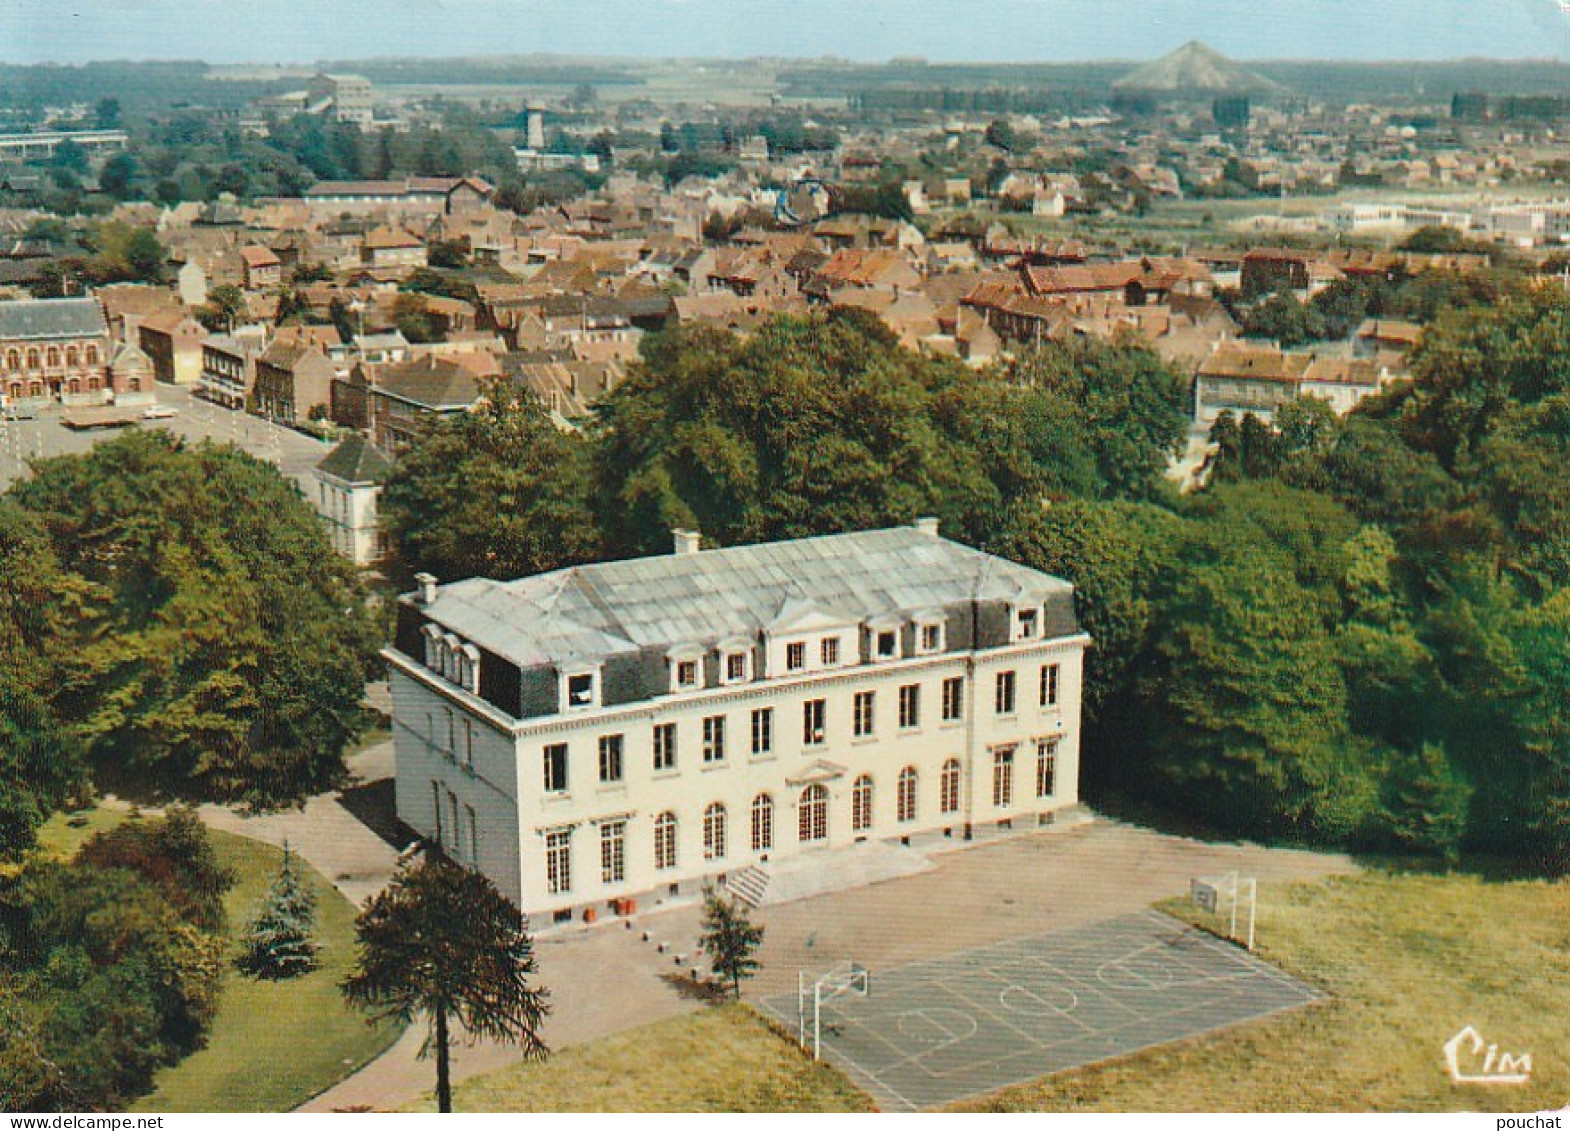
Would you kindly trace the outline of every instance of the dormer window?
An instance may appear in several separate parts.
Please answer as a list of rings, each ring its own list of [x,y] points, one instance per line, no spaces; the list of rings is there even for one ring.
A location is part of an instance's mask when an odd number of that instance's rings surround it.
[[[698,663],[693,660],[677,661],[676,667],[675,682],[677,687],[687,689],[696,688],[698,680]]]
[[[898,631],[893,629],[882,629],[875,634],[875,655],[877,659],[884,660],[896,658],[898,653]]]
[[[916,621],[916,651],[918,655],[927,655],[942,652],[944,645],[944,627],[940,620],[924,620]]]
[[[734,683],[744,682],[751,678],[751,653],[747,651],[725,651],[723,659],[723,683]]]
[[[786,644],[786,672],[798,672],[804,670],[806,647],[805,643],[799,641]]]
[[[824,667],[833,667],[838,665],[840,660],[840,641],[838,637],[826,637],[821,642],[821,662]]]
[[[1025,606],[1016,609],[1016,640],[1031,640],[1041,637],[1042,613],[1040,606]]]
[[[598,673],[592,670],[568,672],[565,677],[564,705],[567,710],[574,710],[595,707],[599,699]]]

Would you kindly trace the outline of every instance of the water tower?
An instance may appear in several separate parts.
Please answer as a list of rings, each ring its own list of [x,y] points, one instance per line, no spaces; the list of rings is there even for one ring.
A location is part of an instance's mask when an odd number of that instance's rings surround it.
[[[543,102],[536,100],[526,104],[526,147],[535,151],[543,151],[545,147],[544,116],[546,107]]]

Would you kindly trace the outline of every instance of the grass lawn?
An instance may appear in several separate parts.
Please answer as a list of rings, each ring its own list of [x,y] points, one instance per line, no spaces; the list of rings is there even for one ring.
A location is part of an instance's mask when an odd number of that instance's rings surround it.
[[[218,1014],[205,1048],[157,1075],[154,1092],[140,1100],[134,1110],[178,1112],[201,1111],[266,1112],[290,1110],[378,1055],[396,1039],[400,1031],[394,1026],[369,1027],[363,1015],[346,1009],[337,986],[354,961],[354,908],[322,875],[307,867],[307,874],[317,893],[317,940],[322,946],[319,969],[304,977],[282,982],[257,981],[232,968],[226,977]],[[221,862],[237,872],[238,882],[225,899],[232,935],[239,936],[283,859],[281,849],[249,839],[215,831],[210,834]]]
[[[975,1111],[1072,1110],[1140,1111],[1539,1110],[1559,1107],[1570,1089],[1570,883],[1373,872],[1260,890],[1258,942],[1262,957],[1334,994],[1333,1001],[1245,1027],[1010,1089],[958,1106]],[[1534,1071],[1528,1086],[1456,1086],[1447,1077],[1442,1045],[1467,1024],[1505,1053],[1531,1053]],[[1188,905],[1173,904],[1166,909],[1187,917]]]
[[[155,1090],[135,1105],[138,1111],[279,1111],[292,1109],[380,1053],[398,1037],[398,1029],[386,1026],[374,1029],[344,1006],[337,985],[352,962],[355,909],[323,876],[307,867],[305,871],[318,896],[317,940],[323,945],[320,969],[302,978],[284,982],[257,982],[230,967],[225,979],[218,1012],[206,1047],[155,1077]],[[237,874],[237,882],[225,899],[232,934],[239,935],[283,860],[281,850],[248,838],[210,831],[217,858]],[[65,815],[57,815],[40,830],[39,845],[47,853],[68,858],[91,835],[127,819],[125,809],[98,807],[79,815],[86,823],[76,828]]]
[[[872,1111],[871,1101],[832,1067],[810,1061],[749,1008],[727,1003],[566,1049],[543,1063],[522,1064],[455,1085],[453,1109],[459,1112],[775,1112]],[[429,1096],[411,1111],[435,1111],[434,1100]]]

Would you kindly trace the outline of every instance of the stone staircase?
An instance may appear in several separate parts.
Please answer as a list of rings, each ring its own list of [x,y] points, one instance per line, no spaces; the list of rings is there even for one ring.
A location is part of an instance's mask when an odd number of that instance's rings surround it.
[[[751,865],[727,874],[725,888],[733,898],[753,908],[759,907],[765,900],[771,878],[770,872],[760,865]]]

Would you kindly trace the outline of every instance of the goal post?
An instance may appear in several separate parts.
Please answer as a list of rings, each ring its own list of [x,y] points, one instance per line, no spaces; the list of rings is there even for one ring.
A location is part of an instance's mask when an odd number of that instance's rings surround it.
[[[809,982],[806,971],[798,971],[798,1042],[804,1050],[810,1046],[813,1060],[821,1059],[822,1008],[825,1003],[846,994],[865,997],[870,995],[870,972],[864,965],[846,960]]]

